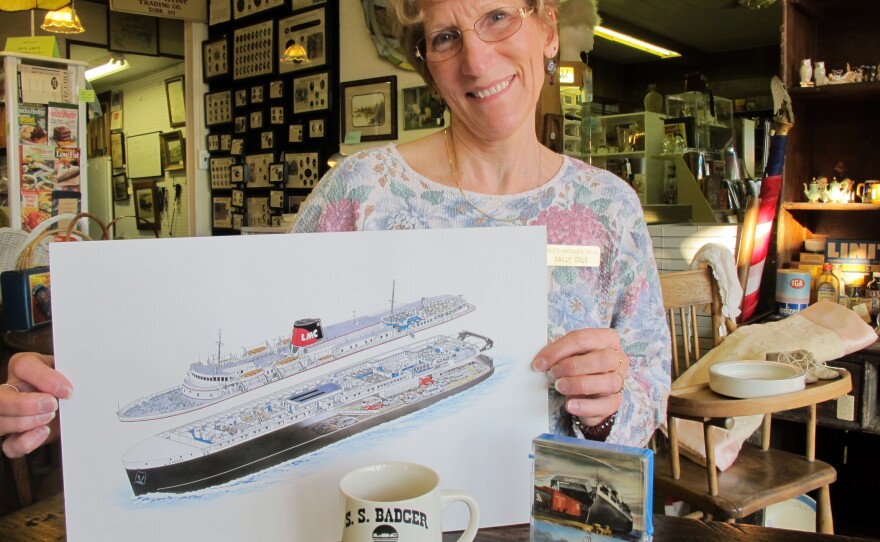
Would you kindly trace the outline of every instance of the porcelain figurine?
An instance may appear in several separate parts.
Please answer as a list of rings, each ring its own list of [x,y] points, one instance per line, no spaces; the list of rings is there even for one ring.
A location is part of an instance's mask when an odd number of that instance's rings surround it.
[[[823,86],[828,83],[828,79],[827,79],[824,61],[816,61],[814,67],[813,74],[816,86]]]
[[[812,80],[813,71],[811,59],[803,59],[799,70],[800,80],[800,86],[812,86]]]
[[[808,187],[806,183],[804,183],[805,190],[804,193],[807,198],[809,202],[817,202],[820,198],[822,194],[818,183],[815,178],[811,182]]]

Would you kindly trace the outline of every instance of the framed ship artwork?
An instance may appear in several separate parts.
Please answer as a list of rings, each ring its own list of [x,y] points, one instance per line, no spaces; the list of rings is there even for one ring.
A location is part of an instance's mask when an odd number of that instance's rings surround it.
[[[533,492],[531,527],[531,541],[578,542],[588,541],[593,542],[623,540],[634,542],[650,542],[653,537],[652,513],[654,456],[651,450],[548,434],[543,434],[534,439]]]
[[[77,393],[64,402],[62,425],[67,537],[75,541],[244,540],[338,542],[342,529],[338,493],[341,476],[356,468],[385,461],[415,461],[436,470],[448,486],[463,488],[480,503],[482,528],[528,522],[531,508],[531,477],[510,475],[531,471],[532,436],[548,430],[547,376],[530,370],[531,358],[547,341],[546,234],[544,227],[525,227],[174,238],[162,243],[61,243],[53,249],[53,314],[58,368],[75,384]],[[265,199],[252,209],[245,193],[245,216],[231,196],[212,198],[214,227],[235,229],[250,224],[250,212],[268,213],[279,202]],[[109,310],[123,315],[92,331],[73,324]],[[463,529],[469,514],[453,507],[443,517],[443,530]],[[103,263],[99,276],[86,271],[95,260]],[[172,274],[182,288],[163,288]],[[496,432],[499,419],[517,420]]]

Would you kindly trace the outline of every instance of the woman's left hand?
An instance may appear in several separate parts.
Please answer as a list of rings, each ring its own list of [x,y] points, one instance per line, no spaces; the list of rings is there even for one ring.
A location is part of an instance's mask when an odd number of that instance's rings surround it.
[[[565,407],[568,412],[580,418],[581,423],[587,426],[595,426],[619,410],[622,403],[622,392],[629,369],[629,359],[623,351],[618,334],[614,329],[577,329],[546,346],[536,355],[532,365],[534,370],[549,373],[555,380],[555,389],[565,397]]]

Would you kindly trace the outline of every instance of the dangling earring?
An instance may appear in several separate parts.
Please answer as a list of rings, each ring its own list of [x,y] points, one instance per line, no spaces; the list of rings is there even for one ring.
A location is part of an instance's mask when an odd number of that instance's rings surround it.
[[[441,98],[439,101],[438,116],[442,118],[442,116],[445,112],[447,108],[447,106],[445,100]]]
[[[553,59],[554,58],[549,58],[546,64],[546,72],[550,75],[549,84],[554,86],[554,75],[557,69],[557,65]]]

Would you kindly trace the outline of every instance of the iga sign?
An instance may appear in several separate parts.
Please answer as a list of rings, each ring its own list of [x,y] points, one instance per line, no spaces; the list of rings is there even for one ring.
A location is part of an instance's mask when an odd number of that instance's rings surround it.
[[[123,12],[135,13],[159,17],[207,22],[207,13],[206,0],[110,0],[110,6],[111,10]]]

